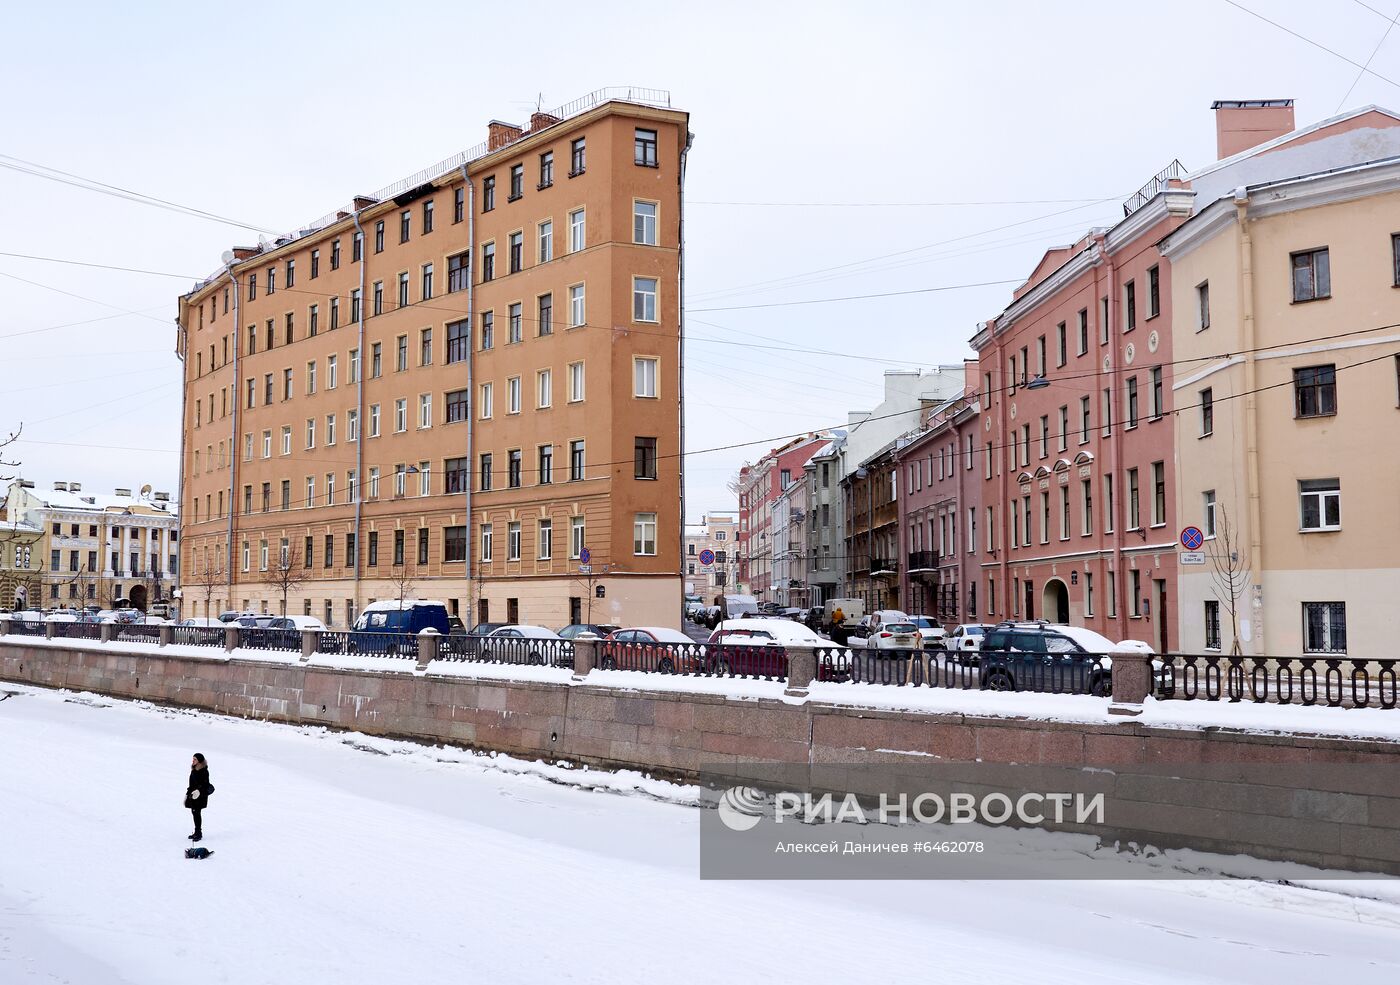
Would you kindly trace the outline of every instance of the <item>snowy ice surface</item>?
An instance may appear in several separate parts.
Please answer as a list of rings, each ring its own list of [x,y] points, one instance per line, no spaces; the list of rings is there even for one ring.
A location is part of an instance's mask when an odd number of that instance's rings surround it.
[[[289,727],[91,696],[4,684],[0,706],[0,982],[65,981],[78,985],[162,985],[166,983],[534,983],[863,981],[1064,985],[1335,982],[1356,985],[1400,982],[1400,905],[1367,897],[1386,883],[1338,883],[1329,891],[1255,882],[702,882],[697,879],[698,811],[688,806],[697,791],[635,774],[581,770],[305,727]],[[190,753],[205,753],[217,789],[205,818],[207,861],[183,859],[190,816],[180,806]]]

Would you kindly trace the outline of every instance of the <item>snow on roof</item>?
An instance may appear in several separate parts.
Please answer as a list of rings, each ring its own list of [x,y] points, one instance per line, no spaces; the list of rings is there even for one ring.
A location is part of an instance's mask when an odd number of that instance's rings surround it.
[[[27,490],[31,497],[48,508],[68,511],[97,512],[123,511],[154,516],[178,516],[178,506],[173,500],[160,502],[135,496],[120,496],[109,494],[34,489]]]
[[[401,601],[396,599],[371,602],[360,611],[367,612],[394,611],[421,606],[440,606],[446,608],[445,602],[438,600],[431,600],[411,598]]]

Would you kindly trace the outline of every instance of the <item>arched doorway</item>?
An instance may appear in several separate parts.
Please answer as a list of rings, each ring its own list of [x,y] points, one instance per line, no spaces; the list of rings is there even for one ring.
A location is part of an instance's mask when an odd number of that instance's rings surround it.
[[[1042,608],[1043,618],[1052,623],[1069,624],[1069,600],[1068,589],[1062,580],[1055,578],[1047,581],[1044,587],[1042,598]]]
[[[147,608],[147,588],[143,585],[136,585],[131,588],[129,594],[129,599],[131,606],[144,612]]]

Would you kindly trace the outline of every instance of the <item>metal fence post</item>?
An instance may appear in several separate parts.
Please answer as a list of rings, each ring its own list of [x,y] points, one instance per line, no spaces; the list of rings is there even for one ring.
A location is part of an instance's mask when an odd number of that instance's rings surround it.
[[[425,672],[431,663],[438,658],[441,639],[441,635],[439,631],[431,627],[426,627],[417,634],[417,662],[416,671]]]
[[[1142,706],[1151,689],[1152,677],[1151,654],[1140,647],[1121,644],[1109,652],[1112,662],[1112,699],[1108,710],[1111,715],[1137,716],[1142,713]]]
[[[786,649],[788,661],[787,686],[784,694],[791,697],[806,698],[811,683],[816,678],[816,651],[814,647],[803,645],[787,645]]]
[[[320,646],[321,633],[318,629],[301,629],[301,663],[308,663],[319,650]]]
[[[598,637],[590,633],[585,633],[573,639],[573,681],[582,681],[597,665],[597,649]]]
[[[236,623],[227,623],[224,628],[224,645],[226,652],[232,652],[238,648],[240,644],[240,626]]]

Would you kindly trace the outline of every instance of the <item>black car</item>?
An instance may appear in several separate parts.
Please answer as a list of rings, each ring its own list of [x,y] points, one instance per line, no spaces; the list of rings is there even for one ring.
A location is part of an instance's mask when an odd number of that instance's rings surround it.
[[[1108,696],[1112,693],[1110,648],[1114,645],[1104,637],[1085,629],[1041,622],[1004,622],[989,630],[984,637],[980,649],[980,686],[990,690],[1015,690]]]

